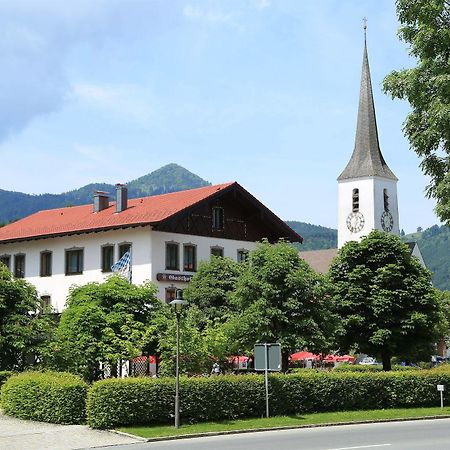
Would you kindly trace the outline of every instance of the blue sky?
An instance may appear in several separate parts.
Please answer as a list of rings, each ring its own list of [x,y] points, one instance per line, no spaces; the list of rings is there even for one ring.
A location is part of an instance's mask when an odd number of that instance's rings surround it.
[[[429,180],[420,172],[418,159],[400,130],[409,108],[405,102],[393,101],[381,92],[381,80],[391,70],[414,65],[395,33],[398,27],[393,0],[141,0],[79,0],[75,2],[32,0],[0,0],[0,157],[0,189],[36,193],[68,191],[94,181],[114,183],[130,181],[173,161],[213,183],[236,180],[283,219],[337,227],[337,178],[353,151],[363,47],[362,17],[368,17],[368,45],[381,148],[386,160],[398,178],[400,225],[407,232],[436,223],[433,201],[425,199],[424,189]]]

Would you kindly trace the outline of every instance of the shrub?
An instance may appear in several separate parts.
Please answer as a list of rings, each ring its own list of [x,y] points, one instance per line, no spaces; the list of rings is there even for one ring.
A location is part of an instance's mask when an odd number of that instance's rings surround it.
[[[361,365],[355,364],[357,365],[347,364],[341,364],[333,369],[333,371],[346,372],[365,372],[363,373],[372,372],[379,372],[383,371],[383,365]],[[391,371],[402,371],[419,370],[421,367],[413,366],[415,367],[409,366],[393,365]]]
[[[89,425],[95,428],[110,428],[121,425],[160,423],[173,421],[174,408],[175,380],[171,378],[154,379],[142,378],[104,380],[94,383],[88,394],[87,407],[87,417]],[[263,414],[265,402],[264,379],[256,375],[239,376],[229,375],[220,377],[202,378],[180,378],[181,420],[190,422],[227,419],[249,416],[257,416]]]
[[[0,388],[13,373],[12,371],[0,371]]]
[[[5,382],[2,388],[1,404],[6,414],[23,419],[65,424],[75,424],[82,423],[85,418],[85,405],[88,385],[77,376],[68,373],[48,372],[25,372],[11,377]]]
[[[399,407],[425,407],[439,404],[439,394],[436,389],[436,384],[443,384],[450,387],[450,371],[411,371],[364,373],[306,371],[300,374],[278,375],[270,375],[270,411],[274,415],[315,412],[372,409]],[[166,423],[173,421],[175,384],[174,379],[158,379],[131,378],[106,380],[95,383],[89,392],[87,404],[87,417],[89,425],[95,428],[110,428],[123,425]],[[234,375],[205,378],[181,378],[180,383],[180,400],[181,422],[189,422],[231,419],[241,417],[258,417],[265,413],[265,400],[264,377],[256,375]]]

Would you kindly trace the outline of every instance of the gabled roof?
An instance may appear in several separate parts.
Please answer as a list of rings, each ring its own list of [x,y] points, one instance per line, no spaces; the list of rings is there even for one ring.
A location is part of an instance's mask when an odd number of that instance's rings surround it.
[[[0,243],[5,243],[91,232],[148,225],[156,225],[183,212],[204,201],[223,194],[226,190],[238,189],[267,213],[269,214],[273,222],[292,240],[301,242],[303,238],[296,233],[236,182],[204,187],[171,193],[128,200],[128,208],[116,214],[115,202],[110,202],[109,207],[99,212],[94,212],[92,204],[40,211],[15,222],[0,228]]]
[[[387,165],[380,150],[377,127],[371,80],[366,41],[364,42],[364,48],[362,72],[356,134],[354,151],[349,162],[343,171],[339,176],[337,181],[356,178],[377,176],[393,180],[397,180],[397,178]]]

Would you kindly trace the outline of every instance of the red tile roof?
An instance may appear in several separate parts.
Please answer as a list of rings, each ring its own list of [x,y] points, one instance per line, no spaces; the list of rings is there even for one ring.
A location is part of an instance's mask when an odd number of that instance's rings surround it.
[[[172,193],[129,200],[127,209],[119,213],[115,213],[115,202],[111,202],[108,208],[97,213],[93,213],[93,204],[40,211],[15,222],[0,228],[0,243],[76,233],[142,225],[148,225],[157,223],[231,186],[236,183],[226,183],[217,185],[188,190]]]

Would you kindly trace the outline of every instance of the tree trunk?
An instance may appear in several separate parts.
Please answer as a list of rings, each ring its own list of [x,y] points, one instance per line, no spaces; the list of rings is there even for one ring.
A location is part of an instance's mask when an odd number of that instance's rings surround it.
[[[386,350],[382,350],[381,354],[383,367],[383,371],[390,371],[391,369],[391,361],[390,352]]]
[[[284,351],[282,351],[281,360],[281,369],[283,373],[287,372],[289,364],[289,356],[290,352]]]

